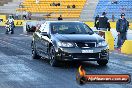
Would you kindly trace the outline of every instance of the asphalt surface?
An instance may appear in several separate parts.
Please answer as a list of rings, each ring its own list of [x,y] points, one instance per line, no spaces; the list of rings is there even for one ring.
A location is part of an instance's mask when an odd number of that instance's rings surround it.
[[[11,35],[4,35],[5,31],[3,27],[0,27],[0,88],[132,88],[132,83],[126,84],[88,84],[81,86],[76,83],[76,73],[79,66],[82,65],[85,69],[88,74],[128,74],[132,75],[132,55],[125,55],[120,53],[116,51],[110,52],[110,60],[107,66],[103,67],[99,66],[96,62],[80,62],[76,63],[72,62],[62,63],[63,64],[59,67],[52,67],[50,66],[48,61],[43,59],[37,60],[33,60],[31,57],[31,46],[32,35],[30,34],[23,34],[23,29],[19,27],[15,29],[15,34]]]

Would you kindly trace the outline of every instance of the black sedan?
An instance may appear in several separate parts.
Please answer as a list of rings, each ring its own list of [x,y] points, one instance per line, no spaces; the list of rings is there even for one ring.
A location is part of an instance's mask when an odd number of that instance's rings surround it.
[[[104,39],[100,36],[98,34],[94,33],[92,29],[84,23],[83,22],[71,21],[72,22],[66,21],[47,21],[41,25],[40,29],[39,29],[33,34],[33,38],[31,46],[32,46],[32,58],[34,59],[38,59],[42,57],[50,60],[51,67],[52,66],[57,66],[60,61],[97,61],[98,64],[103,66],[107,64],[109,59],[109,51],[108,46]]]

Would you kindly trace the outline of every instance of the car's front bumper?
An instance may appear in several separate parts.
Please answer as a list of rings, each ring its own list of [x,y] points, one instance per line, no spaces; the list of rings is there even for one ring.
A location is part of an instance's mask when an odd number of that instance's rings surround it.
[[[97,61],[103,59],[109,59],[109,49],[106,47],[98,47],[94,48],[61,48],[57,49],[56,54],[56,59],[60,60],[69,61],[77,60],[82,61]],[[91,50],[94,52],[90,53],[85,53],[81,51],[83,50]]]

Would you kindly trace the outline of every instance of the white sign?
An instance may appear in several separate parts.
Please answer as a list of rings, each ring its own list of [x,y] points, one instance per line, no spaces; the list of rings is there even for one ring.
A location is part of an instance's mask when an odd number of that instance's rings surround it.
[[[82,53],[93,53],[93,50],[82,50]]]

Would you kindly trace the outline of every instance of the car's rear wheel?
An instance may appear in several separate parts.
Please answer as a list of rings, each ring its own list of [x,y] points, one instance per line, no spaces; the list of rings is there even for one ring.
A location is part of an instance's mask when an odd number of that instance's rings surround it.
[[[50,59],[50,64],[53,68],[54,67],[58,66],[58,61],[56,60],[55,51],[54,47],[52,45],[50,48],[49,54],[50,52],[50,57],[49,55]]]
[[[32,42],[31,48],[32,46],[32,58],[35,59],[40,59],[41,57],[37,54],[36,49],[34,44]]]
[[[101,66],[106,66],[108,62],[108,60],[98,60],[97,63]]]

